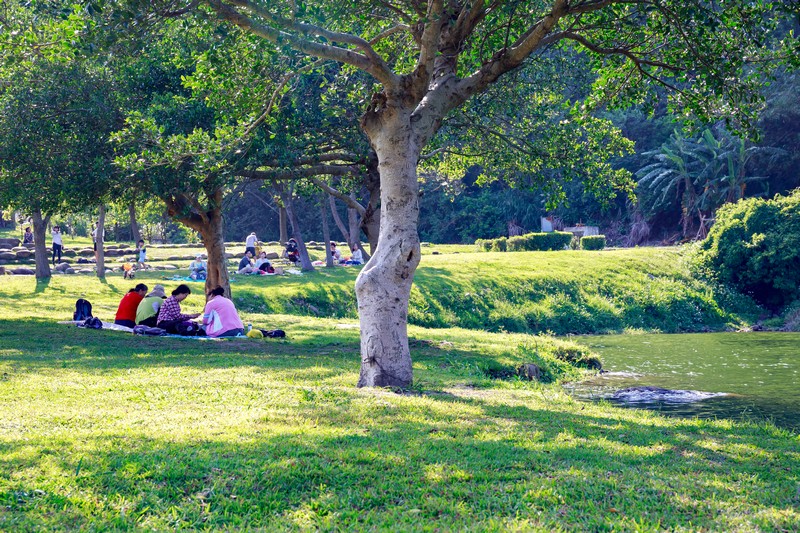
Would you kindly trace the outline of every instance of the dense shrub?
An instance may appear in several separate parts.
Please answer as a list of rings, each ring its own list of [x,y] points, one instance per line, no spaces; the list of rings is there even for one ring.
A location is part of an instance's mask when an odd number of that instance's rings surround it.
[[[492,239],[478,239],[475,241],[475,245],[478,251],[482,251],[486,252],[491,251]]]
[[[606,244],[606,239],[604,235],[595,235],[593,236],[587,236],[581,237],[580,242],[580,248],[584,250],[601,250],[605,248]]]
[[[777,196],[771,200],[752,198],[724,206],[717,212],[716,221],[705,241],[701,243],[696,259],[697,264],[711,272],[718,279],[752,295],[755,299],[773,308],[783,307],[800,297],[800,188],[788,196]]]
[[[507,241],[506,237],[500,237],[492,240],[491,251],[507,251]]]

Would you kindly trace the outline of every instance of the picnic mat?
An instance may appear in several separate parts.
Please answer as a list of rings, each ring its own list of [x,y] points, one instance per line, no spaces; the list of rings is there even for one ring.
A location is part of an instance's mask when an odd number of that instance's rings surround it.
[[[204,336],[184,336],[172,334],[165,335],[141,335],[141,337],[145,337],[154,338],[163,337],[195,340],[208,341],[222,341],[227,339],[240,338],[245,338],[245,336],[234,337],[216,338]],[[128,327],[109,322],[102,321],[102,330],[116,331],[129,333],[133,334],[133,329]],[[58,324],[69,325],[76,325],[81,324],[85,321],[59,321]],[[93,328],[85,328],[89,330]]]

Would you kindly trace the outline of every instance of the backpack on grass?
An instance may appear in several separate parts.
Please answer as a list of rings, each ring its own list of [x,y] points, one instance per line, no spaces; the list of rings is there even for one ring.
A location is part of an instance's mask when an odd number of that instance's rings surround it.
[[[286,336],[285,332],[283,330],[277,329],[275,330],[260,330],[262,333],[264,337],[277,338],[285,338]]]
[[[84,321],[88,318],[92,318],[92,307],[91,303],[87,300],[81,298],[76,301],[75,306],[75,311],[73,317],[73,321]]]

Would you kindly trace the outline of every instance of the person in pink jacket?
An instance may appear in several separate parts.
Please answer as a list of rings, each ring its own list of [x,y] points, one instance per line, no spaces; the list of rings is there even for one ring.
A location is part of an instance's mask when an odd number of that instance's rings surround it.
[[[229,337],[243,335],[244,331],[243,324],[240,319],[232,301],[224,297],[224,289],[220,286],[208,293],[208,300],[205,307],[203,315],[203,323],[206,333],[210,337]]]

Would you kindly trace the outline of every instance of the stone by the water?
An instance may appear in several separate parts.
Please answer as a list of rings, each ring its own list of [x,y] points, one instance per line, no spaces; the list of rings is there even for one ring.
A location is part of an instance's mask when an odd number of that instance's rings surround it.
[[[715,393],[702,391],[686,390],[677,390],[648,386],[637,386],[616,391],[611,398],[630,403],[649,403],[654,402],[677,403],[690,403],[705,400],[713,397],[726,396],[728,393]]]

